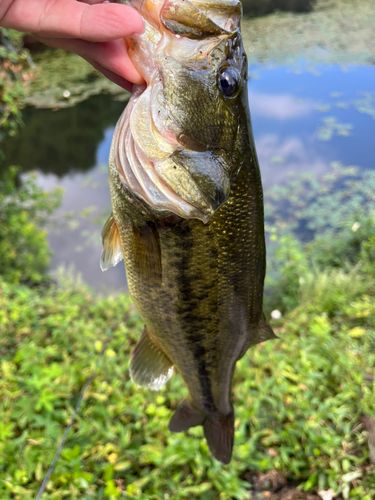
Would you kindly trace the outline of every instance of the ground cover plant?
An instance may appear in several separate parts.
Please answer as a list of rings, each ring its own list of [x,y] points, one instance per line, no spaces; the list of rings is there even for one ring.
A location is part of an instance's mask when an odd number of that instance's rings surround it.
[[[24,96],[24,91],[25,83],[29,80],[29,76],[25,68],[28,56],[27,52],[21,49],[19,45],[19,36],[13,31],[4,29],[0,27],[0,141],[7,135],[14,135],[22,121],[20,109],[21,103]],[[2,154],[0,150],[0,161],[2,158]]]
[[[314,174],[292,174],[288,183],[274,188],[265,195],[266,231],[269,237],[266,288],[266,306],[268,310],[277,308],[285,312],[297,306],[300,299],[298,292],[305,275],[313,270],[317,273],[334,268],[349,269],[357,265],[372,276],[375,262],[375,207],[374,203],[375,181],[375,171],[363,171],[354,166],[345,167],[334,161],[329,172],[321,176]]]
[[[127,295],[97,297],[84,285],[65,279],[57,286],[26,286],[9,277],[9,268],[1,268],[0,301],[0,498],[23,500],[34,499],[86,380],[95,369],[96,374],[43,497],[75,499],[235,499],[270,498],[273,484],[264,486],[266,497],[255,491],[257,474],[277,471],[286,480],[299,486],[301,500],[307,491],[315,496],[318,491],[335,494],[335,498],[370,500],[375,497],[375,472],[371,464],[367,428],[362,419],[375,417],[374,385],[375,349],[375,286],[371,252],[363,251],[372,235],[365,231],[354,256],[345,236],[337,251],[328,249],[323,263],[315,262],[315,255],[323,237],[311,235],[310,242],[302,243],[293,233],[305,212],[292,223],[286,206],[284,219],[290,221],[290,231],[279,232],[284,222],[272,218],[272,210],[268,209],[268,227],[278,254],[280,275],[272,277],[283,286],[283,294],[275,293],[277,282],[269,283],[267,292],[268,310],[275,306],[285,314],[273,324],[280,339],[253,347],[238,364],[234,380],[234,401],[236,412],[235,448],[232,463],[225,467],[211,459],[200,427],[179,435],[170,434],[166,427],[174,410],[187,394],[179,375],[175,375],[163,390],[157,393],[139,389],[130,381],[127,369],[131,352],[142,331],[142,324]],[[359,172],[355,178],[334,171],[335,182],[351,182],[354,198],[363,187]],[[269,195],[275,204],[285,202],[280,194]],[[329,231],[346,231],[339,225],[325,228]],[[312,180],[300,179],[300,189]],[[350,232],[357,238],[360,233],[351,226]],[[372,222],[370,212],[364,228]],[[6,189],[11,190],[9,177]]]
[[[57,190],[51,193],[45,192],[37,185],[33,176],[24,177],[21,181],[17,176],[17,169],[13,168],[2,173],[0,180],[0,273],[4,280],[13,283],[25,283],[34,284],[44,282],[48,280],[46,273],[49,267],[51,252],[47,240],[45,228],[48,218],[59,204],[61,192]]]

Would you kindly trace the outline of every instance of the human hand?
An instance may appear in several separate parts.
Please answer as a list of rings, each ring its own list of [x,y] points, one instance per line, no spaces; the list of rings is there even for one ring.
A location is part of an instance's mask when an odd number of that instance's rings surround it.
[[[136,10],[124,5],[106,3],[102,0],[0,0],[0,26],[20,31],[33,33],[36,38],[48,46],[60,48],[77,53],[112,81],[130,91],[133,83],[139,84],[143,83],[143,79],[135,68],[128,55],[124,38],[133,34],[143,32],[144,26],[142,18]]]

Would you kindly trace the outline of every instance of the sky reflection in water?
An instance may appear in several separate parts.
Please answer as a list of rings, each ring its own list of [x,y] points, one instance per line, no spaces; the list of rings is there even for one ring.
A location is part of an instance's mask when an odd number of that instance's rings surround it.
[[[323,173],[329,170],[331,162],[336,161],[369,169],[375,168],[372,140],[375,135],[375,67],[365,66],[342,68],[338,66],[318,66],[312,70],[302,63],[297,67],[275,67],[258,65],[250,67],[249,97],[254,135],[265,189],[286,181],[290,172],[310,172]],[[61,208],[49,232],[49,238],[53,251],[52,268],[73,263],[88,284],[96,288],[125,289],[125,276],[123,263],[102,274],[99,265],[101,249],[100,237],[101,227],[110,212],[110,201],[106,168],[113,129],[124,105],[114,101],[108,96],[99,96],[73,108],[55,111],[28,109],[24,116],[25,126],[17,138],[4,145],[8,164],[18,164],[26,170],[27,165],[38,169],[38,181],[46,190],[61,186],[65,191]],[[68,212],[72,214],[71,221],[67,225],[62,216]],[[96,132],[87,134],[87,128],[94,127]],[[60,154],[61,147],[70,153]],[[38,114],[43,115],[46,119],[38,119]],[[87,165],[82,167],[83,156]],[[86,210],[89,215],[79,215]]]

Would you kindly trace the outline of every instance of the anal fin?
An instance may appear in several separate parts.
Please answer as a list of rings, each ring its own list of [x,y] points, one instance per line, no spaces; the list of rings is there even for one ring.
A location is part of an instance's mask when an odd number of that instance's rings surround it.
[[[155,391],[160,390],[171,377],[173,373],[173,366],[171,362],[158,346],[151,339],[145,328],[132,354],[129,370],[132,381],[137,385],[141,387],[150,389]]]
[[[103,227],[102,234],[102,245],[103,245],[100,264],[102,271],[106,271],[109,267],[117,265],[123,258],[120,235],[112,213]]]

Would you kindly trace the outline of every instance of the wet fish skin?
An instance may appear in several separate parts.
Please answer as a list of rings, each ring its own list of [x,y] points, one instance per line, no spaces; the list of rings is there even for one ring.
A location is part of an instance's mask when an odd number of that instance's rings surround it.
[[[163,77],[163,112],[167,108],[171,125],[185,132],[178,139],[179,146],[167,158],[185,168],[200,191],[208,202],[211,212],[205,215],[206,223],[202,222],[202,204],[196,203],[198,217],[182,217],[180,207],[174,212],[151,204],[124,181],[124,171],[119,162],[119,138],[126,122],[120,122],[112,144],[109,168],[112,214],[103,231],[103,268],[118,261],[122,250],[130,293],[145,324],[145,330],[133,353],[130,368],[132,378],[140,386],[159,389],[171,375],[173,366],[179,372],[188,388],[189,395],[172,417],[169,427],[171,431],[182,432],[195,425],[203,425],[206,439],[213,456],[225,464],[231,460],[234,431],[234,413],[231,401],[231,384],[236,362],[242,357],[250,346],[274,336],[262,313],[263,286],[265,271],[265,252],[262,186],[250,122],[246,86],[247,66],[238,29],[226,37],[220,38],[211,52],[219,45],[221,55],[210,70],[190,69],[197,61],[179,61],[175,64],[167,57],[164,67],[160,58],[160,73]],[[240,92],[228,104],[217,84],[218,73],[223,64],[233,65],[241,79]],[[135,106],[129,103],[130,114]],[[200,100],[200,95],[205,95],[205,101]],[[191,105],[196,98],[198,106]]]

